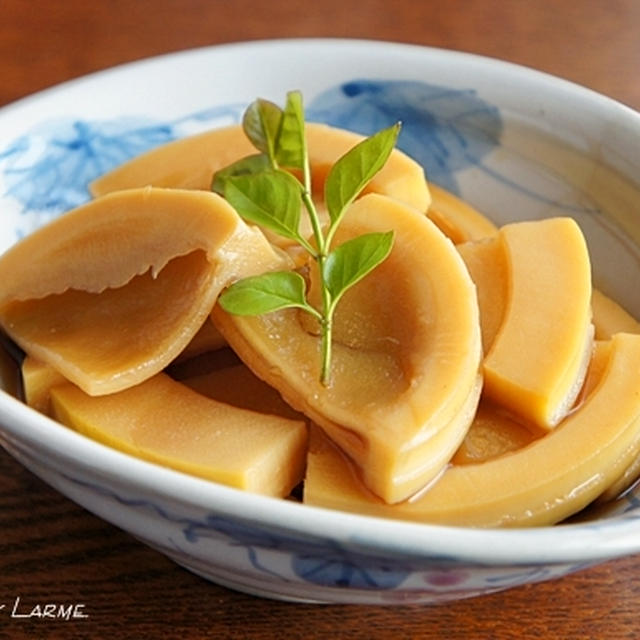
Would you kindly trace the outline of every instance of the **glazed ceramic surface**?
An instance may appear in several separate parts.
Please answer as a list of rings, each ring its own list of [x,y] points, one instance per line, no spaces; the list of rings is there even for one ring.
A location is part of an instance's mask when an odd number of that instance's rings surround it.
[[[88,200],[87,183],[109,169],[150,148],[199,131],[238,122],[246,105],[258,95],[282,104],[287,90],[301,89],[309,119],[369,134],[400,119],[404,123],[398,146],[422,164],[429,179],[463,197],[498,223],[560,215],[571,215],[582,225],[593,259],[595,284],[640,317],[640,114],[575,85],[521,67],[459,53],[389,43],[339,40],[291,40],[247,43],[189,51],[117,68],[62,85],[0,110],[0,251],[52,218]],[[161,468],[102,446],[30,410],[9,393],[0,393],[0,443],[17,459],[60,492],[202,576],[229,587],[273,598],[318,602],[383,603],[438,603],[557,577],[610,558],[640,552],[640,491],[632,492],[583,521],[546,528],[513,530],[480,530],[402,523],[329,511],[245,493]],[[11,388],[11,375],[4,375],[4,387]]]

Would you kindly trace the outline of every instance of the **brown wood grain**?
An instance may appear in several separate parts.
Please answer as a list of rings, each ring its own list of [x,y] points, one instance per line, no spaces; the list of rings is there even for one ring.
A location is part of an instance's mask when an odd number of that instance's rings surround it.
[[[82,603],[88,618],[66,622],[12,619],[0,610],[0,639],[67,638],[167,638],[451,638],[619,639],[640,637],[640,557],[620,559],[563,579],[437,607],[377,607],[292,605],[246,596],[208,583],[179,568],[128,535],[90,515],[39,481],[0,450],[0,605],[10,609],[18,596],[26,606],[40,602]],[[479,53],[531,66],[583,84],[640,110],[640,3],[636,0],[535,0],[378,0],[305,2],[244,0],[115,0],[91,2],[76,0],[0,0],[0,105],[69,79],[116,64],[181,49],[234,41],[280,37],[336,36],[394,40]]]
[[[78,75],[144,57],[188,48],[242,40],[281,37],[352,37],[392,40],[461,50],[500,58],[549,72],[582,84],[638,108],[640,104],[640,39],[638,35],[640,4],[635,0],[580,0],[573,2],[514,0],[380,0],[301,2],[246,0],[105,0],[96,2],[33,0],[3,0],[0,6],[0,58],[2,66],[0,105]]]

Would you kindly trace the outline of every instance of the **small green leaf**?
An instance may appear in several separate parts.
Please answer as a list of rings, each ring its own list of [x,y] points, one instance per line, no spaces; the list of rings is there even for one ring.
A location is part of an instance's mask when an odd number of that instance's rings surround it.
[[[257,99],[248,107],[244,114],[242,124],[244,132],[255,147],[260,151],[267,154],[268,158],[273,162],[275,158],[275,152],[276,142],[281,125],[283,114],[282,109],[272,102],[262,99]]]
[[[334,307],[346,290],[362,279],[385,259],[390,253],[393,242],[393,231],[387,232],[375,232],[361,235],[341,244],[327,256],[322,273]]]
[[[218,302],[225,311],[237,315],[258,315],[286,308],[297,307],[307,309],[308,305],[305,298],[305,282],[301,275],[292,271],[283,271],[281,272],[271,272],[239,280],[226,289],[218,298]]]
[[[224,196],[235,209],[241,217],[248,221],[275,232],[284,237],[300,240],[298,229],[301,211],[300,198],[300,186],[296,179],[286,172],[277,170],[268,170],[256,174],[235,176],[226,179],[224,185]]]
[[[224,195],[225,184],[227,179],[231,177],[254,174],[264,171],[270,167],[270,163],[268,157],[264,154],[256,154],[241,159],[215,173],[212,180],[211,190],[221,195]]]
[[[360,193],[367,184],[384,165],[395,145],[400,129],[400,122],[388,128],[382,130],[370,137],[365,139],[350,150],[333,165],[328,175],[325,185],[325,199],[331,222],[330,238],[342,218],[346,209]]]
[[[280,128],[275,147],[276,159],[280,166],[300,169],[304,168],[306,153],[306,146],[304,128],[304,110],[301,93],[297,91],[288,92]]]

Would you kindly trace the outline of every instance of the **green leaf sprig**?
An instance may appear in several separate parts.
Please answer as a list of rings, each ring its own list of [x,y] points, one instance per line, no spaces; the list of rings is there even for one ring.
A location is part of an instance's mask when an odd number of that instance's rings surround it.
[[[321,308],[317,309],[307,301],[305,279],[296,271],[271,272],[239,280],[226,289],[219,298],[220,305],[227,312],[238,315],[257,315],[288,308],[300,308],[316,318],[320,326],[322,361],[320,380],[326,386],[330,381],[333,318],[336,306],[346,291],[367,275],[389,255],[393,244],[393,232],[369,233],[353,238],[332,249],[334,236],[349,206],[384,165],[395,145],[400,128],[398,123],[365,139],[336,161],[330,170],[324,186],[324,198],[329,216],[328,226],[324,230],[312,197],[311,172],[304,127],[305,119],[302,97],[299,91],[288,92],[284,109],[267,100],[258,99],[249,106],[243,117],[243,130],[259,153],[244,158],[217,172],[213,178],[212,189],[224,196],[244,219],[298,243],[317,264],[321,294]],[[306,238],[300,232],[300,221],[303,208],[309,217],[313,238]],[[296,178],[290,170],[296,170],[302,177]]]

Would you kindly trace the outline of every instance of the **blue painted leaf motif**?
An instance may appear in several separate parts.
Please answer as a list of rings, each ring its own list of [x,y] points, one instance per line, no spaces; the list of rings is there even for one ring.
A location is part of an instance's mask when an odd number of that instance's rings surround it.
[[[221,533],[231,539],[235,545],[245,547],[251,564],[261,572],[274,573],[259,562],[259,550],[282,551],[292,556],[292,570],[297,576],[310,583],[318,585],[386,590],[396,588],[416,569],[405,562],[353,552],[330,540],[310,536],[298,538],[244,524],[240,522],[212,516],[206,523],[194,522],[184,529],[186,539],[193,543],[214,533]]]
[[[59,119],[44,122],[0,150],[0,161],[7,195],[19,201],[24,212],[44,212],[55,215],[84,203],[89,199],[88,185],[97,177],[137,155],[182,136],[238,121],[244,105],[230,104],[199,111],[169,122],[157,122],[150,118],[121,117],[107,120]]]
[[[17,154],[23,153],[28,150],[29,144],[27,136],[23,136],[15,140],[5,149],[0,152],[0,160],[6,159]]]
[[[295,556],[293,560],[293,568],[295,573],[306,581],[320,586],[331,587],[339,587],[376,590],[387,590],[396,588],[412,573],[412,569],[400,562],[394,562],[388,558],[378,557],[350,552],[336,547],[333,552],[320,554],[308,554]]]
[[[412,81],[383,81],[362,79],[348,82],[324,92],[315,98],[307,110],[310,119],[369,135],[400,120],[403,124],[397,146],[420,163],[430,179],[454,193],[458,192],[454,173],[478,163],[496,147],[502,130],[502,123],[498,109],[480,99],[474,90],[461,90]]]
[[[8,194],[21,202],[25,210],[46,211],[58,213],[82,204],[89,199],[88,184],[95,178],[121,163],[153,147],[173,140],[175,136],[172,127],[166,124],[151,124],[127,119],[112,122],[58,121],[43,125],[21,139],[23,152],[9,158],[4,174]]]
[[[185,538],[192,543],[215,534],[222,534],[232,540],[234,545],[244,547],[247,552],[247,558],[254,568],[264,573],[275,574],[260,561],[260,550],[280,551],[291,555],[292,570],[297,576],[310,583],[325,586],[338,586],[385,590],[397,588],[414,570],[403,562],[394,562],[389,559],[351,552],[332,541],[323,538],[303,537],[298,538],[244,524],[238,521],[212,516],[206,522],[193,522],[184,528]]]

